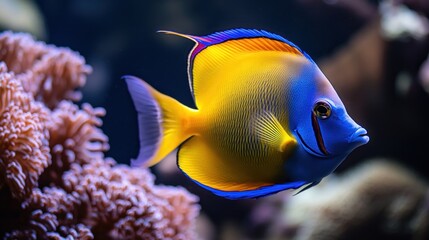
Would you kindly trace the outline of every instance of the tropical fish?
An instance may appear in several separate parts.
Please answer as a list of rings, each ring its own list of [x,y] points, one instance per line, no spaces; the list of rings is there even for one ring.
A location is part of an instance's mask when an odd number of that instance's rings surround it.
[[[151,166],[157,163],[178,147],[177,166],[194,182],[217,195],[231,199],[254,198],[272,194],[287,189],[305,189],[315,185],[332,172],[353,150],[369,141],[366,130],[353,121],[333,87],[310,56],[293,43],[275,34],[260,30],[234,29],[203,36],[195,36],[166,31],[162,32],[188,38],[196,43],[188,57],[188,72],[189,82],[196,109],[185,106],[174,99],[159,92],[138,77],[124,76],[131,96],[138,114],[140,149],[138,157],[132,161],[132,166]]]

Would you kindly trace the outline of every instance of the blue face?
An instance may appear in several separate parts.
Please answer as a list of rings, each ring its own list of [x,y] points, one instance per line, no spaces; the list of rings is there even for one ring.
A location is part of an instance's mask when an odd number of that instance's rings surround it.
[[[298,149],[287,166],[289,173],[295,178],[314,181],[319,180],[330,173],[357,147],[367,143],[369,140],[366,130],[360,126],[348,115],[344,106],[332,86],[323,74],[317,68],[313,71],[305,71],[291,86],[291,93],[295,101],[290,104],[291,113],[290,124],[291,130],[298,142]]]
[[[341,104],[337,105],[331,100],[327,98],[317,98],[314,103],[308,114],[306,114],[308,119],[299,124],[295,132],[303,148],[310,154],[322,158],[332,158],[350,153],[355,148],[368,142],[369,138],[368,138],[366,130],[354,122],[347,113],[343,105]]]

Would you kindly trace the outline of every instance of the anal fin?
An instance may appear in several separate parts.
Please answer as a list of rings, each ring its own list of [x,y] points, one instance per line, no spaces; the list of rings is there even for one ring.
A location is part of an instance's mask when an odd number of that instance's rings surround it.
[[[228,158],[226,153],[221,154],[214,151],[204,139],[195,135],[181,145],[178,151],[178,167],[189,177],[199,185],[217,195],[231,199],[254,198],[272,194],[287,189],[297,189],[306,182],[279,182],[276,178],[277,173],[273,173],[272,177],[267,176],[263,169],[251,167],[246,162],[241,159],[236,159],[232,157]]]

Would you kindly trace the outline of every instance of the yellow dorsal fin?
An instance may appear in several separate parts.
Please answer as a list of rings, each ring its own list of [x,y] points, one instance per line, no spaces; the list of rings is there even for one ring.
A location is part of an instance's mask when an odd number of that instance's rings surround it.
[[[158,31],[164,33],[176,35],[190,39],[196,43],[189,55],[188,60],[188,74],[190,87],[197,107],[200,107],[198,96],[204,94],[205,91],[212,91],[213,80],[219,83],[223,79],[212,79],[215,74],[223,69],[226,64],[230,64],[231,60],[239,58],[248,53],[266,51],[275,51],[304,57],[313,62],[313,61],[306,53],[299,49],[296,45],[280,36],[265,31],[242,29],[234,29],[216,33],[206,36],[196,36],[167,31]]]

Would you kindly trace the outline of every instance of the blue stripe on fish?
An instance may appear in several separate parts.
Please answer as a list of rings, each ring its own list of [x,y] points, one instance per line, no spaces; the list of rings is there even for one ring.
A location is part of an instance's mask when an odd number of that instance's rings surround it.
[[[298,189],[309,182],[301,181],[293,182],[278,184],[267,186],[262,187],[254,190],[242,191],[223,191],[209,187],[194,180],[188,176],[184,173],[188,177],[194,182],[198,185],[221,197],[233,200],[241,199],[256,198],[263,197],[269,195],[274,194],[281,191],[289,189]]]
[[[295,48],[305,56],[309,61],[314,62],[308,54],[303,51],[296,45],[290,41],[276,34],[271,33],[263,30],[249,29],[232,29],[227,31],[218,32],[205,36],[195,36],[187,35],[193,39],[200,44],[201,44],[205,47],[200,46],[194,49],[191,54],[191,58],[194,58],[196,54],[197,54],[205,48],[213,45],[222,43],[229,40],[232,40],[248,38],[257,38],[262,37],[283,42]]]

